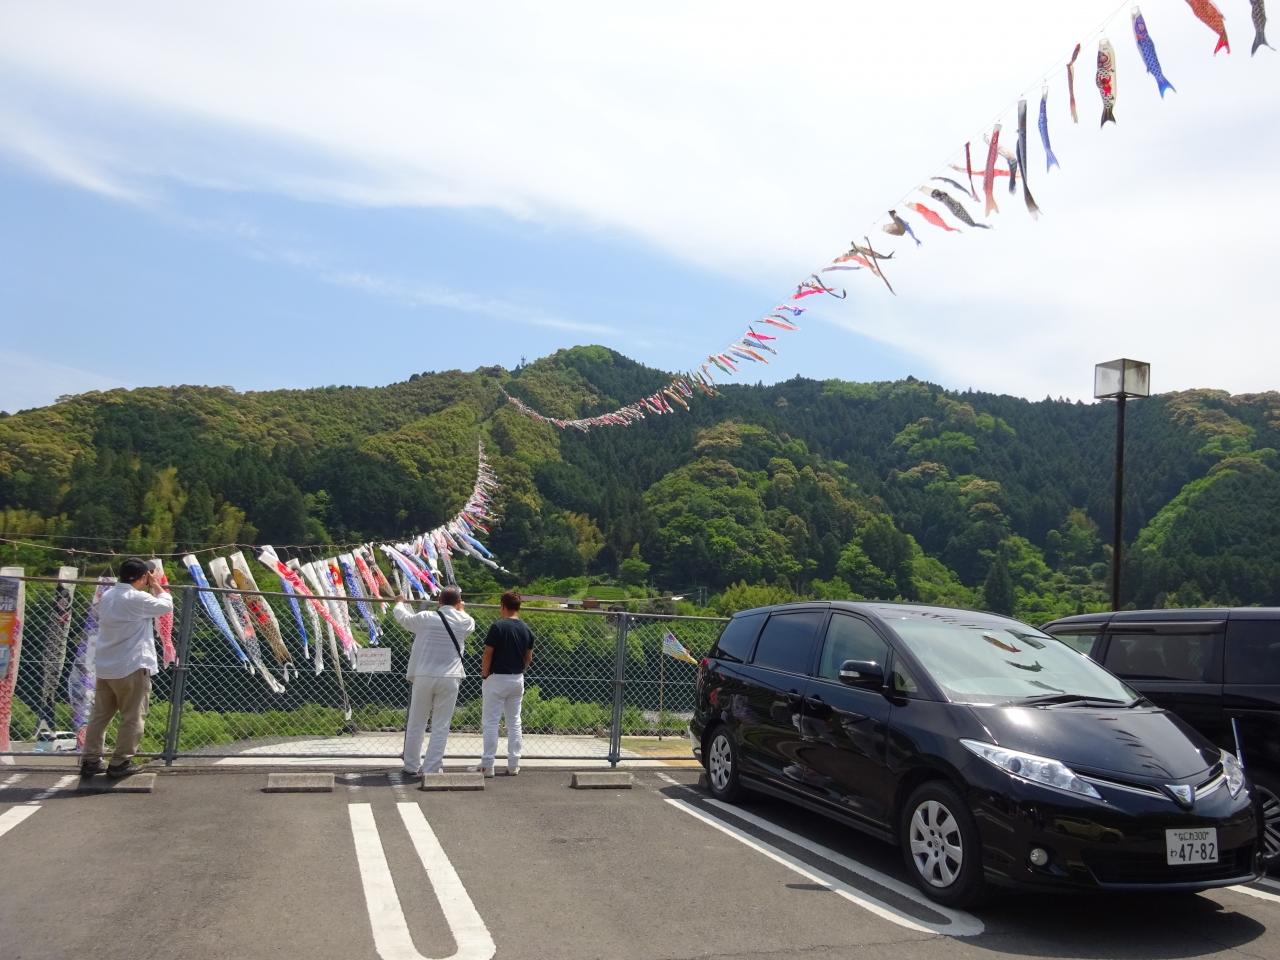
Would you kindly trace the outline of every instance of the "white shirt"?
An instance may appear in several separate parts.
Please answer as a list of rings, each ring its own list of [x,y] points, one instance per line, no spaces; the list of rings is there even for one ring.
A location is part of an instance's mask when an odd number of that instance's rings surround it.
[[[150,674],[156,673],[158,668],[152,624],[153,619],[173,611],[172,597],[167,592],[157,597],[125,583],[116,583],[100,597],[98,610],[99,634],[95,656],[96,676],[105,679],[122,679],[142,668]]]
[[[414,613],[404,603],[397,603],[392,610],[396,622],[413,633],[415,638],[412,647],[406,672],[407,679],[423,676],[463,677],[465,673],[458,652],[441,618],[441,613],[447,618],[460,647],[465,653],[465,638],[475,630],[475,621],[470,615],[451,606],[442,606],[435,610],[428,610]]]

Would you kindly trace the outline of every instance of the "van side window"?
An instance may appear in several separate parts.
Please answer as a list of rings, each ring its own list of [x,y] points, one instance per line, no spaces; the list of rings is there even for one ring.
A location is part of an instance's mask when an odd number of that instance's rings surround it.
[[[1068,632],[1056,629],[1050,634],[1079,652],[1088,656],[1092,654],[1101,634],[1096,628],[1086,632]]]
[[[1231,684],[1280,684],[1280,620],[1233,620],[1228,622],[1225,673],[1225,682]]]
[[[915,677],[902,661],[900,657],[896,657],[891,679],[892,689],[897,693],[906,695],[919,693],[920,687]]]
[[[889,648],[886,643],[867,622],[856,617],[834,613],[828,626],[817,676],[838,682],[841,665],[847,660],[872,661],[885,668]]]
[[[711,654],[712,658],[744,663],[750,659],[751,652],[760,628],[766,614],[760,613],[736,617],[727,624]]]
[[[1120,633],[1112,635],[1104,665],[1112,672],[1123,678],[1177,681],[1208,681],[1214,678],[1218,634],[1209,632],[1201,633],[1176,633],[1162,634],[1153,632],[1132,634]]]
[[[813,653],[818,637],[818,630],[826,616],[826,612],[822,610],[788,613],[774,613],[769,619],[759,640],[753,664],[793,673],[808,674],[812,663]]]

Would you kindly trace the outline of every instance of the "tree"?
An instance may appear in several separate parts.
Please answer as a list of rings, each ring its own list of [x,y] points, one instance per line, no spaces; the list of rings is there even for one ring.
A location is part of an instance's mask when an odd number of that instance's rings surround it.
[[[1008,615],[1012,615],[1016,601],[1014,585],[1003,551],[998,551],[992,561],[983,585],[983,594],[986,608],[992,612]]]
[[[634,544],[629,556],[623,560],[619,566],[619,577],[623,584],[630,586],[639,586],[646,583],[650,572],[650,565],[641,558],[639,551],[639,544]]]
[[[841,554],[836,566],[837,576],[851,588],[854,598],[893,599],[896,594],[896,586],[893,580],[874,564],[860,545],[855,542],[847,545]]]

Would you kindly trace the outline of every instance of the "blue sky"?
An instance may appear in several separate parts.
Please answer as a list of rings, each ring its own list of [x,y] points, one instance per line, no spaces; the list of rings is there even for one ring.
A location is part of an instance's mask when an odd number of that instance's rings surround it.
[[[772,306],[790,286],[727,276],[682,261],[621,231],[513,217],[491,210],[352,205],[166,183],[160,196],[139,204],[70,185],[11,162],[0,164],[7,228],[0,236],[0,281],[8,314],[17,321],[6,335],[3,353],[28,367],[0,388],[0,409],[18,410],[84,389],[179,383],[224,384],[241,389],[389,383],[419,371],[516,364],[573,344],[602,343],[661,369],[678,369],[732,338],[741,322]],[[850,352],[826,358],[810,353],[804,374],[872,380],[896,369],[927,376],[927,365],[875,340],[842,333]],[[794,376],[799,366],[790,362],[780,377]],[[777,379],[761,366],[757,379]]]
[[[182,383],[227,384],[240,389],[393,382],[419,371],[518,363],[578,343],[603,343],[659,369],[685,369],[729,343],[800,281],[866,233],[894,253],[892,298],[873,277],[836,273],[851,296],[817,303],[771,365],[744,371],[744,379],[915,377],[1019,395],[1088,397],[1093,363],[1126,355],[1152,362],[1156,390],[1209,386],[1240,392],[1276,389],[1273,268],[1280,183],[1272,172],[1280,139],[1279,54],[1250,55],[1247,0],[1222,0],[1235,53],[1212,58],[1213,38],[1179,0],[1152,0],[1142,7],[1176,93],[1161,101],[1136,54],[1127,4],[1086,0],[994,19],[939,0],[900,5],[710,3],[642,11],[586,3],[512,4],[498,23],[476,10],[392,0],[181,5],[124,0],[115,5],[11,3],[0,10],[0,366],[0,409],[29,408],[84,389]],[[1045,215],[1035,224],[1001,187],[995,231],[945,235],[913,218],[924,248],[879,233],[886,208],[925,198],[913,190],[955,160],[998,119],[1010,144],[1017,97],[1031,100],[1031,183]],[[1104,33],[1119,53],[1119,124],[1098,130],[1092,59]],[[1063,168],[1045,176],[1034,120],[1042,84],[1049,85],[1053,143]],[[1076,84],[1082,123],[1068,123],[1061,66],[1076,40],[1085,43]]]

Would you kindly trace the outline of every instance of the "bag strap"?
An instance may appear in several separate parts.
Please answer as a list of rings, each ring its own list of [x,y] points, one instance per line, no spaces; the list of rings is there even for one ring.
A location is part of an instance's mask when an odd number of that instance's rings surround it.
[[[438,609],[437,612],[449,635],[452,641],[459,658],[461,660],[463,655],[461,645],[456,637],[448,620],[444,615],[442,610]]]

